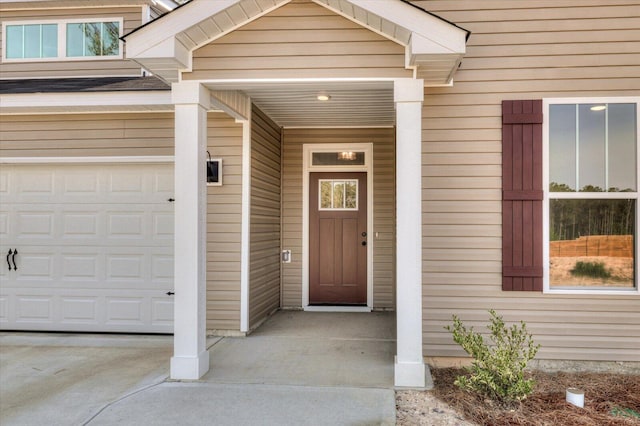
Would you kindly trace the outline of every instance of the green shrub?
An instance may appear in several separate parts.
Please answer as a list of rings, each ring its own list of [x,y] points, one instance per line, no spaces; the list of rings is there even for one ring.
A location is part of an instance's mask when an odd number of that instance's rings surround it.
[[[453,334],[453,340],[473,357],[472,365],[466,368],[469,375],[457,377],[455,384],[461,388],[480,394],[505,407],[513,407],[533,392],[534,380],[524,378],[524,370],[528,362],[534,358],[540,346],[533,343],[532,337],[527,331],[525,323],[521,321],[519,326],[515,324],[507,329],[501,316],[498,316],[494,310],[489,310],[491,323],[487,326],[491,333],[490,338],[492,345],[488,345],[480,333],[474,332],[473,327],[467,329],[457,316],[453,315],[453,326],[444,327]]]
[[[582,276],[596,278],[611,278],[611,273],[605,268],[605,264],[601,262],[588,262],[578,261],[570,272],[575,276]]]

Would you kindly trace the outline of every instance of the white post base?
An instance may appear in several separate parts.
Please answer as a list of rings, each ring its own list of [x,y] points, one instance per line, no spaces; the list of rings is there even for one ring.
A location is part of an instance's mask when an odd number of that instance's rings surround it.
[[[176,380],[197,380],[203,376],[209,369],[209,351],[205,350],[196,357],[180,356],[175,356],[171,358],[170,369],[170,378]]]
[[[398,362],[397,357],[395,358],[394,373],[394,384],[396,387],[425,388],[427,384],[426,377],[426,367],[424,362]]]

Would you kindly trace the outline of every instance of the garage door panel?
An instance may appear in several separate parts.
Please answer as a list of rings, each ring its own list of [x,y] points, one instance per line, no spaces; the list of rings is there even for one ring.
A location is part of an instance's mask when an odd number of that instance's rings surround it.
[[[59,298],[59,304],[60,308],[59,313],[59,322],[63,324],[82,324],[86,326],[93,324],[97,326],[100,322],[100,307],[99,298],[88,296],[73,296],[61,295]]]
[[[142,291],[138,290],[122,291],[122,295],[113,295],[113,291],[98,289],[90,291],[64,288],[47,290],[40,288],[26,288],[18,291],[14,294],[3,294],[0,298],[0,323],[5,330],[44,330],[128,332],[148,332],[151,326],[154,332],[167,333],[173,332],[173,298],[159,291]]]
[[[146,315],[150,316],[150,312],[145,312],[144,299],[141,297],[125,297],[111,296],[106,298],[107,317],[106,322],[107,325],[114,325],[141,326],[145,323]]]
[[[153,230],[152,234],[154,239],[165,240],[173,240],[174,232],[174,218],[172,212],[155,212],[153,215]]]
[[[65,253],[61,254],[62,259],[61,262],[61,279],[65,281],[80,281],[85,282],[90,281],[98,283],[104,277],[104,273],[101,267],[103,254],[97,252],[91,253],[86,252],[81,254],[75,254]]]
[[[0,296],[0,324],[8,323],[9,319],[9,298],[6,296]]]
[[[8,237],[8,229],[9,217],[9,213],[5,211],[6,212],[0,212],[0,238],[4,239]]]
[[[50,282],[59,278],[59,273],[56,269],[55,264],[56,253],[51,253],[44,250],[37,250],[39,251],[20,249],[17,255],[11,256],[19,270],[12,272],[12,276],[16,278],[18,285],[23,285],[23,281],[36,281],[35,285],[39,286],[44,282]]]
[[[151,299],[151,323],[155,326],[173,328],[173,320],[174,304],[172,298],[162,297],[156,297]]]
[[[19,250],[16,260],[18,270],[9,271],[5,261],[0,268],[0,329],[35,330],[135,332],[173,332],[173,299],[165,293],[173,291],[173,204],[167,200],[173,197],[173,168],[169,165],[104,165],[61,165],[11,165],[0,169],[0,232],[4,257],[10,248]]]
[[[16,322],[21,323],[27,322],[30,323],[40,323],[51,324],[53,321],[53,309],[54,305],[53,300],[53,296],[47,294],[35,295],[29,295],[19,294],[15,296],[16,312]]]
[[[173,286],[174,267],[173,262],[173,256],[169,254],[152,253],[151,272],[151,276],[154,282],[158,283],[162,282]]]
[[[48,238],[50,239],[55,237],[54,226],[54,212],[36,211],[18,211],[16,223],[17,227],[16,231],[21,237],[30,238]]]
[[[33,204],[70,203],[102,203],[106,196],[113,203],[162,203],[173,196],[173,167],[169,165],[160,166],[151,164],[125,165],[75,165],[69,164],[56,166],[46,165],[3,165],[0,180],[0,203],[29,203]]]

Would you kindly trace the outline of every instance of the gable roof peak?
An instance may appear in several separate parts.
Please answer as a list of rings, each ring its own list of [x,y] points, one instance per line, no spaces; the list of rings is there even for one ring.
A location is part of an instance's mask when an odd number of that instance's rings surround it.
[[[160,19],[137,29],[123,37],[127,44],[127,57],[139,63],[145,68],[169,82],[178,81],[180,72],[190,70],[193,51],[293,1],[291,0],[191,0]],[[416,69],[418,77],[433,85],[448,84],[466,50],[466,39],[469,32],[404,0],[309,0],[368,29],[407,47],[407,67]],[[437,55],[439,71],[437,75],[427,70],[427,65],[435,60]],[[448,62],[450,66],[449,70],[443,73],[443,61]]]

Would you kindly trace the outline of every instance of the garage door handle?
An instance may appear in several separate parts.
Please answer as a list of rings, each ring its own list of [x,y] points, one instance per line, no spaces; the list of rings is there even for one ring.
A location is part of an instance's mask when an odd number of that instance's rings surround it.
[[[17,249],[15,249],[13,254],[12,256],[12,260],[15,272],[18,269],[16,264],[15,257],[18,253]]]
[[[6,257],[7,262],[9,271],[13,270],[12,269],[10,261],[10,256],[13,254],[12,249],[9,249],[8,253]]]

